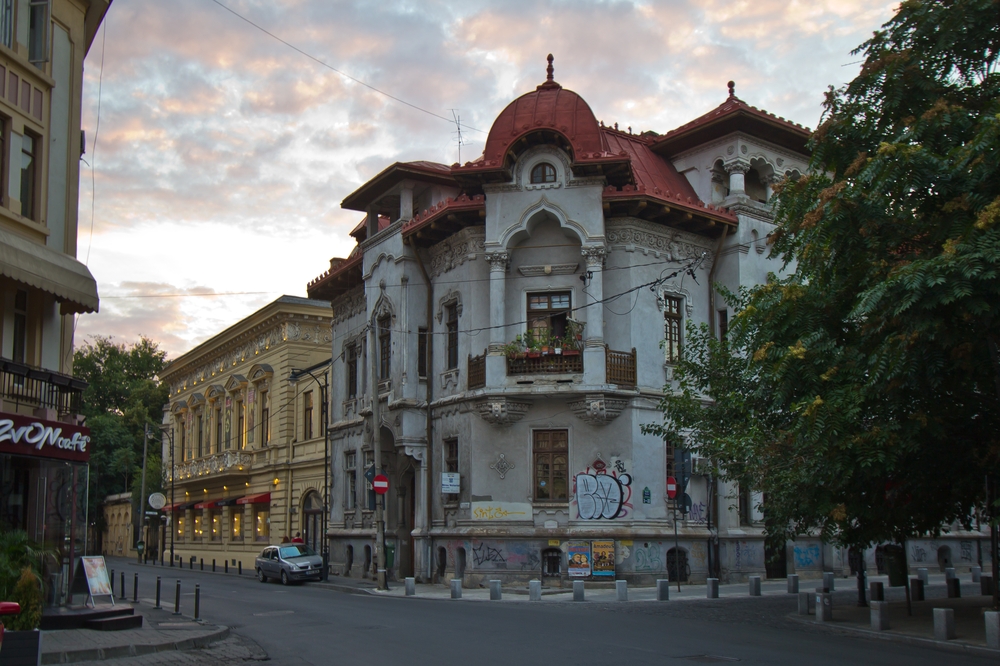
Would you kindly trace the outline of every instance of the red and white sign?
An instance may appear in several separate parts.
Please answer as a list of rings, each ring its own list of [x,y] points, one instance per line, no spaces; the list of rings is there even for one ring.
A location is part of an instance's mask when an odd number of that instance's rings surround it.
[[[382,474],[377,474],[371,483],[376,494],[384,494],[388,491],[389,481],[387,477]]]
[[[58,422],[44,420],[29,416],[6,413],[0,413],[0,453],[37,456],[83,462],[89,461],[90,453],[90,432],[89,428]]]
[[[675,477],[668,477],[666,487],[667,491],[667,495],[669,499],[674,499],[677,495],[677,483]]]

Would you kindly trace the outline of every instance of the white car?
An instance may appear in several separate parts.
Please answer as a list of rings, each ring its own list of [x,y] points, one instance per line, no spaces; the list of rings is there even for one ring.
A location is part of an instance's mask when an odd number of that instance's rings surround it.
[[[255,560],[255,567],[258,580],[264,584],[268,578],[275,578],[280,580],[282,584],[287,585],[292,582],[307,580],[322,580],[322,557],[305,544],[293,544],[292,543],[266,547]]]

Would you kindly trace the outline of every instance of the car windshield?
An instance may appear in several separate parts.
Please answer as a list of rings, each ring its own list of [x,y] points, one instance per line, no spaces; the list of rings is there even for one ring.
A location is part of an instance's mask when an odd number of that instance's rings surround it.
[[[316,555],[315,551],[305,545],[293,545],[289,546],[283,546],[279,548],[280,557],[285,559],[306,556],[311,556]]]

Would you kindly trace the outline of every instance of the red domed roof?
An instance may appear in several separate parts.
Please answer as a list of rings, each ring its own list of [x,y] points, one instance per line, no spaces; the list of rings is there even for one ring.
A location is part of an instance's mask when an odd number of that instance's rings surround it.
[[[548,55],[549,62],[547,80],[533,91],[523,95],[512,102],[505,108],[493,123],[486,142],[482,162],[476,166],[499,167],[504,165],[507,150],[522,136],[540,130],[560,133],[566,139],[572,152],[572,159],[577,160],[581,158],[606,154],[608,149],[597,120],[588,104],[575,92],[565,89],[553,79],[552,56]]]

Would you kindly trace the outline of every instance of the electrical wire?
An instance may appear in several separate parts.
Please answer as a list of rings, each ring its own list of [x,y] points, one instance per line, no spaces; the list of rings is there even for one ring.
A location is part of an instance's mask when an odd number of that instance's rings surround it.
[[[375,87],[336,68],[273,33],[227,6],[218,0],[212,0],[216,5],[281,43],[322,66],[352,81],[388,98],[411,108],[439,119],[445,120],[450,124],[455,124],[456,120],[431,111],[416,105]],[[461,126],[474,131],[485,133],[485,131],[471,126],[462,124]]]

